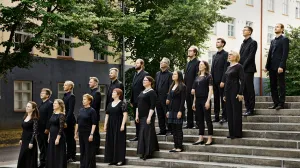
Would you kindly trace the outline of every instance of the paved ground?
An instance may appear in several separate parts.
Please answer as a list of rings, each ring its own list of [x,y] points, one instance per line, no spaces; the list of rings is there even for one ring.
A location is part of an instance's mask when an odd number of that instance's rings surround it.
[[[6,147],[0,148],[0,167],[3,168],[8,167],[6,168],[11,167],[9,168],[13,167],[16,167],[17,162],[20,148],[19,146],[16,146],[12,147]]]

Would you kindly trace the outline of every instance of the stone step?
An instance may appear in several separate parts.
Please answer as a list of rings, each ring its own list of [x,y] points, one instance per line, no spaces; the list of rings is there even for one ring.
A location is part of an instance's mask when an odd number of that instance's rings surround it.
[[[213,153],[234,154],[248,155],[257,156],[265,156],[274,157],[295,158],[300,158],[300,150],[298,149],[281,148],[267,147],[244,146],[226,145],[218,144],[214,144],[210,146],[200,145],[192,145],[192,143],[183,143],[184,148],[185,152],[206,152]],[[174,148],[174,143],[172,142],[167,142],[159,141],[159,146],[161,150],[170,150]],[[137,148],[137,142],[131,142],[127,141],[126,143],[128,148]],[[105,146],[105,139],[101,140],[101,146]]]
[[[268,96],[256,96],[255,99],[256,102],[273,102],[272,97]],[[286,102],[300,102],[300,96],[286,96]]]
[[[174,159],[192,161],[212,162],[227,163],[240,164],[258,166],[270,166],[279,167],[283,165],[285,166],[283,167],[290,167],[290,165],[296,165],[296,163],[300,164],[300,159],[294,159],[279,157],[256,156],[250,155],[246,155],[238,154],[240,155],[232,154],[217,153],[201,152],[186,152],[174,153],[170,154],[169,150],[161,150],[157,152],[154,152],[153,157],[155,158],[170,159]],[[130,156],[135,157],[137,156],[136,152],[137,148],[127,148],[126,151],[126,156]],[[104,154],[104,147],[100,147],[101,153]]]
[[[107,164],[109,163],[98,163],[100,162],[96,163],[96,168],[113,168],[119,167],[121,166],[109,165]],[[161,168],[161,167],[145,166],[127,165],[123,165],[120,167],[125,168]],[[76,161],[78,162],[69,163],[68,165],[68,168],[80,168],[80,162]]]
[[[279,110],[271,109],[256,109],[255,112],[256,115],[264,115],[279,116],[300,116],[300,110],[298,109],[283,109]]]
[[[255,109],[266,109],[271,106],[273,106],[273,103],[271,102],[256,102],[255,105]],[[287,109],[300,109],[300,102],[287,102],[284,104],[284,108]],[[212,103],[212,108],[214,107]],[[244,108],[244,103],[243,106]]]
[[[285,148],[296,149],[300,149],[300,141],[294,140],[275,139],[265,138],[250,138],[230,139],[225,136],[213,136],[213,140],[215,144],[226,145],[232,145],[249,146],[264,147]],[[184,135],[183,140],[184,143],[192,143],[196,142],[199,138],[199,136],[197,135]],[[173,142],[173,136],[157,136],[158,140],[158,141],[167,142]],[[130,139],[135,137],[135,133],[127,133],[127,139]],[[101,138],[105,138],[105,133],[101,133]],[[207,140],[207,138],[205,135],[204,139]]]

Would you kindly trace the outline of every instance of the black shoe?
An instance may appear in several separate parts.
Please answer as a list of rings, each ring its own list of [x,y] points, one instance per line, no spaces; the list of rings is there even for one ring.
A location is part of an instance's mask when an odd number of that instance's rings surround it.
[[[37,167],[40,168],[45,168],[45,164],[41,164]]]
[[[212,122],[219,122],[221,120],[217,119],[213,119],[215,120],[212,120]]]
[[[253,115],[250,111],[246,111],[248,112],[243,113],[243,116],[249,116]]]
[[[76,162],[76,160],[72,158],[71,158],[67,160],[67,163]]]
[[[284,107],[280,105],[276,107],[276,110],[284,109]]]
[[[155,135],[166,135],[166,133],[162,132],[158,133]]]
[[[199,141],[192,144],[195,145],[199,145],[199,144],[203,145],[204,143],[204,141]]]
[[[110,163],[107,165],[115,165],[115,163]]]
[[[187,126],[187,125],[182,128],[184,129],[192,129],[194,127]]]
[[[234,139],[236,138],[232,136],[227,136],[227,138]]]
[[[222,119],[218,122],[221,124],[225,123],[226,122],[228,121],[226,119]]]
[[[277,105],[273,105],[273,106],[268,107],[268,109],[276,109],[277,107]]]
[[[143,159],[144,157],[144,155],[140,156],[140,159]]]
[[[151,156],[149,155],[145,155],[143,159],[144,161],[151,158]]]
[[[176,149],[173,149],[168,152],[176,152]]]
[[[138,141],[138,138],[136,137],[132,139],[129,139],[129,141]]]
[[[214,144],[214,142],[212,140],[211,143],[207,144],[209,143],[205,143],[205,146],[209,146]]]

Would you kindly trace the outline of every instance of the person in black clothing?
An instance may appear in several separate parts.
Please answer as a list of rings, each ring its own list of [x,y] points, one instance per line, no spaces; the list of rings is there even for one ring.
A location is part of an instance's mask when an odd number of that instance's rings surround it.
[[[65,105],[62,99],[55,99],[53,103],[53,106],[54,112],[51,117],[49,121],[50,123],[50,130],[48,138],[48,147],[47,151],[46,168],[67,168],[67,164],[66,145],[66,136],[63,130],[64,130],[66,118],[65,115]]]
[[[198,122],[199,124],[199,134],[200,136],[198,141],[193,144],[193,145],[204,144],[203,135],[204,135],[205,127],[205,120],[207,125],[208,131],[208,139],[206,144],[204,145],[212,145],[213,141],[212,143],[213,127],[211,117],[211,97],[213,93],[213,82],[212,77],[209,73],[209,66],[208,62],[204,61],[201,61],[199,65],[199,75],[194,82],[192,92],[194,93],[194,97],[193,108],[195,112],[195,115],[197,115],[199,120]]]
[[[138,97],[143,90],[144,90],[143,81],[144,77],[149,75],[148,72],[144,71],[144,61],[141,59],[137,59],[135,64],[135,68],[136,72],[134,76],[132,84],[131,93],[130,104],[133,109],[136,109],[137,107],[138,101]],[[139,136],[140,124],[136,122],[135,121],[136,129],[136,137],[133,138],[128,141],[137,141]],[[136,117],[135,114],[137,113],[134,113],[134,117]]]
[[[156,73],[155,80],[155,89],[157,96],[156,109],[158,117],[158,120],[160,131],[157,135],[166,135],[167,132],[166,127],[167,125],[169,133],[171,130],[171,126],[167,124],[166,118],[167,108],[166,101],[168,93],[170,86],[172,83],[172,73],[168,70],[170,62],[171,61],[167,58],[163,58],[160,63],[160,71]]]
[[[196,58],[198,54],[198,47],[194,46],[191,46],[188,50],[188,55],[189,61],[187,64],[184,77],[184,82],[186,86],[186,94],[187,112],[187,125],[183,128],[193,128],[194,126],[194,113],[192,109],[193,97],[191,94],[192,86],[194,81],[197,76],[199,63],[199,60]],[[197,124],[196,129],[198,126]],[[182,115],[185,116],[185,114]],[[197,122],[197,119],[196,120]]]
[[[72,92],[72,91],[74,87],[74,83],[71,81],[65,81],[64,86],[63,85],[65,93],[63,99],[65,106],[66,122],[67,126],[64,130],[66,138],[67,148],[67,158],[68,162],[75,162],[76,160],[75,156],[76,154],[76,143],[74,139],[74,127],[76,123],[76,120],[74,114],[75,100],[75,96]]]
[[[75,129],[75,135],[74,139],[77,139],[79,133],[80,154],[80,168],[96,168],[95,148],[94,135],[96,128],[96,127],[98,120],[96,111],[91,107],[91,102],[93,101],[93,97],[89,94],[85,94],[84,96],[83,94],[83,99],[82,103],[84,107],[80,109],[79,112],[77,119],[77,123]]]
[[[104,131],[106,131],[105,151],[105,155],[104,162],[109,163],[109,165],[112,165],[117,164],[115,165],[120,166],[125,163],[126,147],[126,123],[128,116],[127,104],[126,103],[122,101],[123,92],[120,88],[115,88],[113,91],[112,96],[114,100],[114,101],[109,104],[106,113],[104,128]]]
[[[45,167],[47,148],[48,145],[47,141],[50,127],[49,120],[51,118],[53,111],[53,102],[49,99],[51,96],[52,95],[52,91],[51,90],[47,88],[44,88],[41,90],[40,97],[42,100],[42,102],[40,106],[39,107],[39,114],[40,116],[38,124],[39,132],[38,130],[39,134],[37,137],[40,153],[40,163],[39,168],[41,168]]]
[[[38,126],[39,112],[37,108],[37,103],[31,101],[27,103],[26,108],[26,112],[22,122],[22,129],[23,129],[21,138],[19,143],[21,147],[18,160],[17,168],[37,168],[38,166],[38,159],[37,161],[38,155],[38,149],[37,144],[36,137],[38,133]]]
[[[242,65],[238,63],[240,59],[239,53],[232,51],[229,54],[228,60],[230,61],[230,65],[227,70],[225,74],[226,75],[225,80],[225,92],[224,101],[226,101],[226,109],[228,113],[228,120],[229,134],[228,138],[234,139],[235,138],[242,138],[242,103],[244,96],[243,98],[244,80],[244,73]]]
[[[227,116],[225,103],[223,99],[224,93],[224,87],[225,73],[229,64],[228,63],[227,58],[228,60],[228,52],[227,52],[223,49],[226,44],[226,41],[222,38],[218,38],[216,43],[216,47],[218,51],[213,57],[211,69],[211,73],[213,80],[213,84],[214,104],[214,110],[215,118],[212,122],[218,122],[222,123],[227,122]],[[220,108],[220,99],[221,101],[222,113],[222,117],[221,122],[219,118]]]
[[[184,83],[183,82],[183,75],[181,71],[174,71],[173,74],[172,78],[173,82],[170,87],[168,97],[166,103],[169,107],[169,112],[167,112],[168,123],[171,124],[174,143],[174,149],[170,150],[170,152],[182,152],[183,150],[183,144],[182,146],[183,138],[183,132],[182,128],[183,120],[183,112],[185,111],[185,107],[184,106],[187,94],[186,93],[186,87]]]
[[[122,82],[118,80],[118,76],[119,70],[116,68],[111,68],[109,71],[109,77],[111,81],[111,82],[109,86],[107,91],[106,108],[107,109],[108,104],[112,102],[113,102],[114,99],[112,97],[112,93],[115,88],[117,88],[121,89],[124,94],[124,86]],[[120,97],[124,97],[123,95]]]
[[[274,104],[273,106],[269,107],[269,109],[274,109],[279,110],[284,108],[285,99],[286,91],[285,77],[286,65],[286,61],[288,56],[289,50],[289,40],[288,38],[283,36],[284,30],[284,25],[282,24],[277,24],[275,27],[276,38],[271,41],[271,46],[270,46],[266,65],[264,70],[265,72],[269,71],[271,90],[271,94]],[[278,94],[278,84],[280,89],[279,96]]]
[[[100,140],[99,125],[100,117],[101,99],[101,95],[100,91],[98,87],[99,82],[98,78],[94,77],[90,77],[89,86],[91,90],[91,94],[93,97],[92,104],[91,102],[91,107],[95,110],[97,115],[97,119],[95,131],[93,136],[94,138],[94,142],[95,151],[97,155],[100,154]]]
[[[152,86],[154,83],[154,79],[150,76],[146,76],[143,80],[143,86],[145,87],[144,91],[142,91],[138,97],[138,103],[136,111],[136,122],[141,124],[140,125],[140,131],[138,139],[137,155],[141,155],[141,159],[145,160],[151,157],[154,151],[159,151],[159,149],[157,137],[155,131],[155,115],[154,111],[156,102],[156,94],[154,90],[153,91]]]
[[[246,116],[253,115],[254,113],[255,103],[255,99],[254,78],[254,74],[257,70],[256,71],[255,57],[257,49],[257,42],[251,38],[251,33],[252,35],[253,30],[250,26],[245,26],[243,30],[243,35],[245,38],[241,46],[240,51],[240,58],[241,58],[239,62],[243,67],[244,71],[245,82],[244,93],[246,112],[242,114]]]

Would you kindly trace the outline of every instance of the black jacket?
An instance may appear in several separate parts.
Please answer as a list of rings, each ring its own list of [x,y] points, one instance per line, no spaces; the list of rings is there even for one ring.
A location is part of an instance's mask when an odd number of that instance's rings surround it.
[[[179,112],[179,111],[183,113],[184,115],[185,111],[185,106],[184,106],[186,99],[186,86],[183,86],[182,90],[178,93],[174,93],[173,95],[171,94],[168,95],[167,100],[171,101],[170,102],[168,106],[169,111],[175,112]]]
[[[211,69],[211,74],[213,78],[213,82],[216,83],[225,82],[225,73],[229,65],[228,60],[228,52],[224,51],[226,50],[221,50],[221,51],[216,53],[213,57]]]
[[[169,89],[172,83],[172,72],[171,72],[168,70],[167,70],[163,72],[161,71],[157,72],[155,78],[155,90],[158,97],[157,99],[158,101],[162,101],[163,105],[166,101]]]
[[[96,112],[98,121],[100,120],[100,116],[101,100],[101,93],[99,89],[100,88],[95,88],[91,90],[91,95],[93,96],[93,100],[91,104],[91,106]]]
[[[108,104],[112,102],[113,101],[112,94],[113,90],[116,88],[118,88],[122,90],[123,92],[122,98],[124,94],[124,86],[122,82],[117,79],[115,81],[111,82],[111,83],[108,88],[107,93],[106,105],[106,109],[107,109]]]
[[[40,117],[39,120],[38,124],[39,123],[38,127],[40,132],[44,132],[46,130],[44,129],[49,129],[50,127],[49,119],[50,119],[53,113],[53,103],[52,101],[48,99],[49,100],[45,100],[47,101],[41,103],[38,109],[39,109],[39,113]]]
[[[136,73],[133,79],[132,85],[131,96],[130,102],[134,105],[137,105],[138,99],[139,94],[145,89],[143,85],[143,81],[144,77],[149,75],[149,73],[143,70],[142,70],[138,73]]]
[[[257,49],[257,42],[250,37],[250,38],[247,39],[243,41],[243,42],[240,49],[240,59],[239,63],[243,66],[244,72],[249,73],[253,73],[257,72],[255,60],[255,57]]]
[[[286,61],[288,56],[289,50],[289,39],[281,35],[281,36],[272,40],[271,43],[268,55],[267,62],[265,68],[268,70],[273,70],[277,71],[279,67],[285,69],[286,69]]]
[[[65,106],[66,122],[68,124],[75,124],[76,122],[74,114],[75,100],[75,95],[73,93],[69,92],[67,93],[65,93],[63,99]]]
[[[200,61],[196,58],[194,58],[194,59],[188,62],[185,72],[184,81],[185,84],[188,92],[189,91],[193,88],[192,87],[193,83],[198,74],[199,69],[199,65]]]

